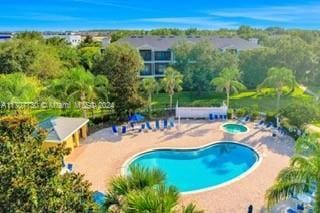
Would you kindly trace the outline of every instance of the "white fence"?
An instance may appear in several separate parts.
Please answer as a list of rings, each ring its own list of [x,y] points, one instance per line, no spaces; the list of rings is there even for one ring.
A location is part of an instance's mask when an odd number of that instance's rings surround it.
[[[180,119],[181,118],[205,118],[205,119],[209,118],[209,114],[218,115],[226,115],[227,113],[228,108],[227,106],[224,106],[220,107],[176,107],[176,117]]]

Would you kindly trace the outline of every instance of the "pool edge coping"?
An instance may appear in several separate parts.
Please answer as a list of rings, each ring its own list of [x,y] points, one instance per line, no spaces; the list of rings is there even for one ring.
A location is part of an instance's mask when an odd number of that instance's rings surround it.
[[[261,153],[255,148],[247,144],[236,141],[230,140],[220,140],[212,142],[200,146],[186,147],[163,147],[151,148],[140,152],[135,154],[127,159],[121,166],[121,172],[120,170],[121,175],[126,175],[127,173],[127,168],[130,163],[140,155],[150,152],[160,150],[166,149],[173,150],[183,150],[200,149],[211,146],[212,145],[220,143],[225,143],[227,142],[236,144],[244,146],[252,150],[257,154],[258,158],[258,160],[246,171],[240,175],[225,182],[214,186],[212,186],[197,190],[193,190],[185,192],[180,192],[181,195],[189,195],[204,192],[209,191],[229,185],[247,176],[255,170],[261,163],[263,159],[263,154]]]

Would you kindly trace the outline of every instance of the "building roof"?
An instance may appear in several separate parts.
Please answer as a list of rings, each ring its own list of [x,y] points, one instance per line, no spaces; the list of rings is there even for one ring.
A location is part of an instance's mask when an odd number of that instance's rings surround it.
[[[139,49],[148,49],[152,48],[158,50],[167,50],[171,48],[176,43],[180,40],[186,40],[190,42],[194,42],[195,43],[203,40],[207,40],[211,42],[215,48],[222,49],[228,49],[247,50],[261,47],[257,43],[253,42],[237,37],[229,37],[207,36],[153,36],[145,35],[143,36],[132,36],[125,38],[119,40],[119,42],[124,43],[128,43]]]
[[[46,140],[46,141],[53,142],[63,142],[75,132],[87,123],[88,123],[89,120],[85,118],[79,118],[59,117],[54,117],[43,121],[39,123],[39,127],[45,129],[48,133]]]

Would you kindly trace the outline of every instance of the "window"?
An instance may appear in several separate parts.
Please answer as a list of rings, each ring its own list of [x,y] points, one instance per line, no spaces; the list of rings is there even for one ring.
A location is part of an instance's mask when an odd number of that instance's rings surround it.
[[[164,75],[165,70],[169,64],[167,63],[156,63],[155,66],[155,74],[158,75]]]
[[[151,64],[144,64],[144,66],[143,70],[140,71],[140,75],[143,76],[148,75],[152,75],[152,68]]]
[[[171,52],[169,51],[155,51],[155,60],[159,60],[157,61],[164,60],[171,60]]]
[[[139,50],[140,54],[144,61],[151,61],[151,50],[140,50],[140,52]]]

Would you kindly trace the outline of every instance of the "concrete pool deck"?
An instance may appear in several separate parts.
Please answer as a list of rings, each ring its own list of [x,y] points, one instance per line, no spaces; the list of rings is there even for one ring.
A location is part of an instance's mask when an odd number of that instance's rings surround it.
[[[249,205],[253,205],[255,212],[263,211],[264,199],[265,191],[271,186],[280,170],[288,165],[290,157],[293,153],[294,144],[292,139],[288,137],[279,138],[273,137],[270,131],[265,131],[254,128],[253,124],[248,124],[250,131],[244,134],[237,134],[233,135],[223,132],[220,128],[222,122],[211,122],[202,120],[186,120],[181,122],[181,126],[170,130],[153,132],[151,131],[144,133],[130,133],[124,136],[113,136],[111,129],[103,129],[89,136],[85,143],[76,149],[67,157],[66,161],[74,163],[76,171],[84,174],[86,179],[92,183],[92,190],[106,191],[107,182],[115,175],[119,175],[124,162],[137,153],[153,148],[170,147],[180,147],[184,148],[205,145],[214,141],[229,140],[238,141],[251,146],[257,150],[262,156],[262,162],[258,167],[246,176],[230,184],[215,189],[194,194],[186,195],[182,195],[182,203],[195,202],[199,207],[207,212],[246,212]]]

